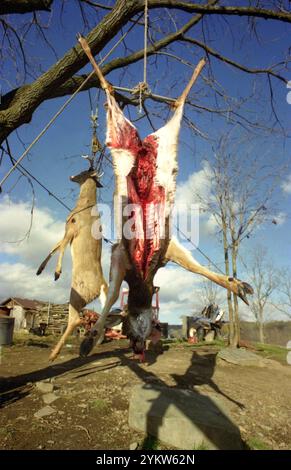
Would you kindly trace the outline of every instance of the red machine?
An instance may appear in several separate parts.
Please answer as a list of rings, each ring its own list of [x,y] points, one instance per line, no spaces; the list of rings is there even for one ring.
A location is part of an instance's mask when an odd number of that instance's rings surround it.
[[[152,306],[154,313],[154,319],[157,320],[158,320],[159,316],[159,312],[160,308],[159,303],[159,293],[160,287],[155,286],[154,289],[154,295],[153,297],[154,303]],[[123,310],[128,301],[126,301],[128,294],[128,289],[123,289],[121,297],[121,301],[120,306],[121,310]]]
[[[83,320],[83,324],[86,332],[89,332],[100,316],[100,314],[91,310],[87,309],[85,310],[84,311]],[[117,329],[113,328],[106,328],[105,333],[105,337],[109,339],[124,339],[128,338],[126,336],[122,334],[121,330]]]
[[[85,308],[83,318],[85,331],[88,332],[99,318],[101,314]],[[152,306],[154,314],[153,323],[155,326],[160,323],[158,322],[160,308],[159,303],[159,293],[160,287],[154,287],[154,293],[153,300],[154,302]],[[128,338],[122,334],[122,331],[113,327],[114,328],[106,328],[105,335],[108,339],[123,339]],[[128,289],[123,289],[121,296],[120,309],[123,310],[127,303]],[[155,328],[153,330],[152,339],[155,343],[160,337],[160,332],[155,335]],[[154,341],[154,334],[157,338]]]

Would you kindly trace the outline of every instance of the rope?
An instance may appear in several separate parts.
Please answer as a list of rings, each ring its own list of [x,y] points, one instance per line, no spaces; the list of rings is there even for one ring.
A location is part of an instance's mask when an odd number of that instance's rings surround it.
[[[54,115],[48,123],[33,141],[6,174],[0,182],[0,194],[2,191],[2,185],[16,168],[19,164],[29,152],[31,149],[40,139],[55,121],[58,117],[74,98],[95,73],[94,69],[85,79],[81,84],[69,98],[61,107],[58,112]],[[141,16],[139,16],[137,20],[133,23],[126,33],[124,33],[118,41],[110,50],[100,62],[99,65],[100,67],[103,63],[111,54],[123,40],[139,20],[140,20]]]
[[[143,104],[143,97],[145,94],[150,92],[150,90],[147,81],[147,49],[148,27],[148,0],[145,0],[144,11],[144,54],[143,63],[144,61],[143,68],[143,82],[138,83],[138,85],[132,90],[132,94],[138,95],[139,99],[139,113],[141,114],[143,110],[142,106]]]
[[[144,29],[144,64],[143,81],[146,85],[147,81],[147,47],[148,27],[148,0],[145,0],[144,19],[145,24]]]

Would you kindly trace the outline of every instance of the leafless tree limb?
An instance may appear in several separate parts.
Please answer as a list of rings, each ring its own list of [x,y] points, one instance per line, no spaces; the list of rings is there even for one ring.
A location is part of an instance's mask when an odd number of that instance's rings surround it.
[[[260,343],[265,343],[264,327],[266,306],[271,303],[271,298],[278,285],[278,277],[273,264],[268,261],[266,248],[258,245],[253,251],[250,261],[248,264],[251,282],[254,290],[254,294],[250,306],[251,310],[259,326]]]
[[[50,11],[53,0],[1,0],[0,9],[0,15],[13,14],[20,14],[33,12],[38,11]]]
[[[288,80],[284,77],[274,72],[271,68],[267,69],[251,68],[247,67],[224,56],[218,52],[211,48],[205,44],[197,40],[183,35],[182,41],[190,43],[197,46],[201,48],[210,55],[236,68],[249,74],[264,74],[272,76],[282,81],[287,84]]]
[[[14,90],[3,97],[2,102],[0,116],[0,141],[7,137],[11,131],[25,122],[29,122],[35,109],[39,106],[41,102],[52,97],[63,96],[68,93],[72,94],[72,89],[76,87],[76,79],[70,77],[73,71],[80,68],[85,65],[86,59],[84,54],[78,45],[70,51],[56,64],[47,72],[30,85],[25,85],[19,89]],[[116,7],[113,12],[108,14],[87,37],[92,52],[96,54],[112,36],[113,22],[116,29],[122,27],[121,11]],[[178,31],[159,41],[148,49],[149,56],[170,43],[176,40],[201,20],[202,15],[196,15],[189,21]],[[114,59],[102,69],[104,76],[110,72],[136,62],[143,57],[143,49],[127,57]],[[126,8],[124,0],[120,0],[117,4],[120,4],[123,15]],[[94,76],[91,81],[96,87],[96,80]],[[109,28],[107,23],[111,24]]]
[[[232,6],[206,5],[172,0],[148,0],[150,8],[160,8],[165,7],[173,9],[179,9],[189,13],[198,13],[206,15],[242,16],[269,19],[290,23],[291,23],[291,13],[286,11],[274,10],[250,6],[246,7]]]

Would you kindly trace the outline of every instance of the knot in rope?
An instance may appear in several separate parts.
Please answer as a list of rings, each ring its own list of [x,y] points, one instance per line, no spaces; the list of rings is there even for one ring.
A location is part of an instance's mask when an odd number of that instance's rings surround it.
[[[132,93],[132,94],[139,97],[139,113],[142,113],[142,106],[145,96],[146,95],[151,93],[151,91],[148,84],[145,82],[140,82],[133,88]]]

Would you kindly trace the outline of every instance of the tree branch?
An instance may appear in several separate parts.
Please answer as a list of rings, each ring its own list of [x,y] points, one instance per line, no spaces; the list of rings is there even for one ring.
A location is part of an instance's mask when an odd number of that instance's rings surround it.
[[[247,67],[224,56],[218,52],[211,48],[205,44],[197,40],[183,35],[182,40],[183,42],[187,42],[195,45],[203,49],[207,53],[220,60],[240,70],[250,74],[265,74],[270,75],[284,82],[284,83],[288,83],[288,80],[276,73],[271,69],[255,69]]]
[[[112,10],[113,7],[112,6],[108,6],[100,3],[89,0],[81,0],[81,2],[85,3],[93,7],[107,10]]]
[[[5,138],[16,128],[22,124],[30,121],[34,111],[43,101],[73,93],[85,78],[84,76],[70,77],[72,73],[83,67],[87,61],[79,46],[77,46],[72,49],[58,62],[48,71],[30,85],[25,85],[20,88],[13,90],[2,97],[2,102],[0,106],[0,128],[0,142]],[[125,0],[119,0],[118,4],[114,10],[105,17],[91,33],[87,36],[87,40],[91,48],[92,52],[96,55],[112,37],[114,27],[118,29],[128,20],[128,14],[123,13],[127,7],[123,5],[130,3]],[[167,36],[149,47],[147,53],[149,57],[157,51],[180,38],[185,33],[202,19],[203,15],[195,15],[179,30],[174,33]],[[102,69],[103,75],[107,75],[111,71],[119,69],[143,59],[144,53],[142,49],[126,57],[121,57],[113,60],[107,64]],[[94,77],[91,78],[82,90],[100,86],[98,79]]]
[[[269,9],[250,7],[225,6],[196,4],[187,2],[170,0],[148,0],[149,8],[161,8],[166,7],[170,9],[179,9],[189,13],[197,13],[211,15],[241,16],[253,17],[276,20],[278,21],[291,23],[291,13],[278,10],[276,11]]]
[[[76,84],[80,78],[72,78],[87,62],[87,58],[78,43],[47,71],[31,84],[22,87],[7,94],[3,99],[0,109],[0,143],[14,130],[21,125],[30,121],[35,110],[45,100],[70,93],[76,89]],[[163,8],[178,9],[190,13],[197,13],[184,27],[149,47],[148,54],[153,54],[158,50],[179,39],[206,14],[232,15],[247,16],[291,22],[291,14],[283,11],[276,11],[250,7],[225,7],[217,5],[217,0],[211,0],[206,4],[169,0],[148,0],[149,9],[159,9]],[[143,11],[144,7],[144,0],[117,0],[112,9],[88,35],[86,39],[94,55],[98,54],[119,31],[124,26],[133,19],[135,15]],[[48,9],[54,0],[22,0],[8,1],[1,1],[0,12],[7,12],[8,5],[16,5],[20,5],[28,11],[37,5]],[[118,58],[106,65],[105,74],[117,69],[136,62],[142,58],[143,51],[139,51],[124,58]],[[233,66],[244,67],[229,60]],[[92,84],[96,86],[95,80]]]
[[[0,9],[0,15],[9,14],[20,14],[38,11],[51,11],[51,6],[54,0],[1,0]]]
[[[69,79],[86,64],[88,60],[78,43],[64,55],[62,59],[57,62],[46,72],[31,84],[23,87],[22,92],[18,94],[17,100],[13,100],[10,107],[0,113],[0,142],[8,136],[11,132],[22,124],[30,121],[33,113],[38,106],[45,100],[49,98],[53,90],[58,88]],[[126,0],[117,0],[115,8],[99,22],[99,24],[90,32],[86,38],[94,55],[100,52],[109,41],[117,34],[121,27],[125,25],[132,16],[133,4]]]

